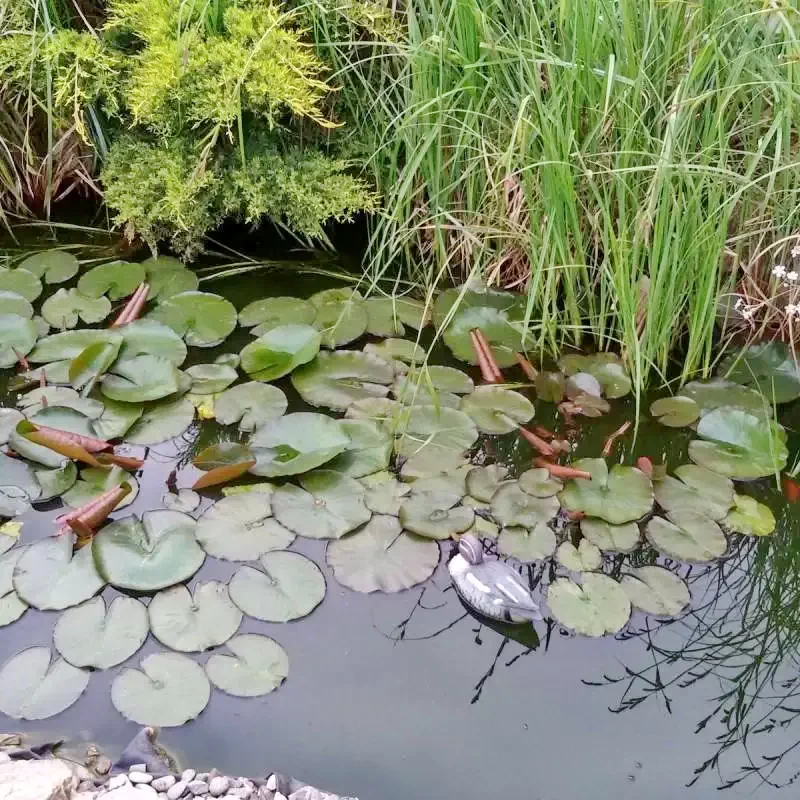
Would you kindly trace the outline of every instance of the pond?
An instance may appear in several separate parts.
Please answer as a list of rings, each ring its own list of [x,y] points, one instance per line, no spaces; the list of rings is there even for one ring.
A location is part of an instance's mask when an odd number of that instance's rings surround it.
[[[778,790],[797,770],[796,694],[800,591],[800,517],[770,476],[736,486],[772,509],[777,524],[772,537],[729,535],[726,555],[693,566],[641,549],[631,554],[605,553],[602,570],[616,578],[638,566],[659,563],[687,582],[691,605],[673,620],[636,612],[618,633],[600,638],[579,637],[551,619],[524,626],[492,623],[470,612],[453,589],[445,561],[456,551],[453,540],[441,540],[442,557],[432,576],[404,592],[363,594],[341,586],[326,560],[326,541],[298,536],[288,548],[311,559],[325,575],[326,597],[308,616],[285,623],[259,621],[246,613],[237,632],[272,636],[288,654],[288,677],[275,692],[243,699],[212,689],[208,705],[192,722],[162,729],[161,739],[184,763],[257,776],[276,769],[332,791],[385,800],[418,797],[632,798],[717,797],[718,787],[730,785],[729,796],[767,798],[788,795],[793,789]],[[112,682],[147,655],[166,650],[151,633],[141,649],[119,666],[92,672],[85,693],[62,713],[36,722],[0,717],[2,728],[75,743],[96,741],[112,755],[139,729],[112,705]],[[117,452],[145,457],[134,502],[112,514],[112,520],[161,508],[169,486],[189,487],[200,474],[189,462],[208,446],[247,439],[235,426],[196,418],[176,439]],[[246,271],[201,283],[200,289],[226,297],[239,311],[259,297],[303,297],[344,284],[332,277],[297,269]],[[638,425],[618,440],[608,463],[635,464],[641,456],[674,468],[689,461],[690,427],[664,427],[647,412],[659,392],[641,399]],[[595,418],[575,417],[570,460],[598,457],[608,436],[638,414],[633,396],[610,400],[611,411]],[[0,631],[3,660],[35,644],[50,647],[61,612],[30,610]],[[514,477],[528,469],[537,453],[521,436],[484,434],[471,452],[472,463],[506,464]],[[20,547],[51,536],[64,509],[58,498],[21,514]],[[216,347],[190,347],[182,369],[242,350],[254,337],[239,326]],[[189,583],[231,580],[243,563],[208,557]],[[548,557],[520,570],[536,586],[568,573]],[[548,430],[565,431],[564,418],[554,404],[537,398],[534,421]],[[458,360],[439,342],[431,350],[431,362],[464,370],[479,386],[481,371]],[[777,417],[787,431],[790,468],[796,448],[797,402],[780,406]],[[271,381],[287,395],[289,412],[321,410],[305,403],[288,376]],[[119,257],[96,243],[75,251],[81,260]],[[19,396],[6,386],[16,370],[2,371],[2,406],[15,407]],[[203,490],[196,518],[222,496],[218,486]],[[535,397],[517,367],[504,371],[522,394]],[[76,286],[78,275],[48,287],[34,305],[58,289]],[[107,605],[122,592],[107,585],[101,594]],[[360,337],[348,348],[359,349],[376,337]],[[152,593],[126,592],[147,602]],[[425,332],[420,343],[431,345],[431,333]],[[202,665],[209,655],[189,655]]]

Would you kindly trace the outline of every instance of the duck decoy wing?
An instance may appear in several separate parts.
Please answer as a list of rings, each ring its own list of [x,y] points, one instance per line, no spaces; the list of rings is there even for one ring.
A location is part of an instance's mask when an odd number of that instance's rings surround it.
[[[487,561],[473,567],[471,571],[475,578],[490,589],[491,593],[500,601],[504,607],[511,611],[517,612],[531,619],[537,620],[542,618],[538,605],[534,600],[528,588],[522,581],[518,573],[502,561]]]

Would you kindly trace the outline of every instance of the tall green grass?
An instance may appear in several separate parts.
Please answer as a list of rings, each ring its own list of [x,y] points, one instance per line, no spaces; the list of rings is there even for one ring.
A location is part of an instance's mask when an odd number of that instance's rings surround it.
[[[536,0],[411,0],[396,12],[406,36],[399,42],[386,44],[348,39],[313,0],[318,47],[335,63],[353,138],[369,153],[367,164],[384,199],[384,213],[376,219],[368,270],[374,281],[398,269],[429,292],[443,281],[473,274],[528,292],[529,325],[540,348],[551,352],[592,339],[600,348],[621,347],[638,385],[666,375],[677,352],[682,378],[708,372],[714,362],[718,304],[746,272],[765,267],[754,255],[766,244],[797,231],[800,182],[796,130],[800,81],[800,11],[788,2],[764,4],[750,0]]]

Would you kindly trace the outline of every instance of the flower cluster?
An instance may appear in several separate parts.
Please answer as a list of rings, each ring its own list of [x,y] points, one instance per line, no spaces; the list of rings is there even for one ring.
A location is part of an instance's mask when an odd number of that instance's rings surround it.
[[[787,317],[790,321],[794,318],[800,318],[800,305],[791,304],[787,304],[784,309],[785,313]]]
[[[772,271],[772,275],[780,279],[785,279],[785,285],[796,283],[800,277],[795,270],[788,271],[784,265],[776,265]]]
[[[758,305],[748,305],[742,297],[739,297],[734,306],[735,310],[737,310],[745,320],[750,321],[758,309]]]
[[[791,250],[790,253],[793,258],[800,258],[800,244],[797,244],[799,245],[795,245]]]

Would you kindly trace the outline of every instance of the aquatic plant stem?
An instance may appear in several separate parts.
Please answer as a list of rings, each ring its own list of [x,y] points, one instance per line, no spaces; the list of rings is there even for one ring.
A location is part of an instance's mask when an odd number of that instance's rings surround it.
[[[471,343],[476,356],[483,381],[487,383],[494,383],[494,375],[489,364],[479,338],[476,330],[471,330],[470,335]]]
[[[538,371],[533,366],[528,359],[519,353],[515,353],[515,359],[525,375],[531,381],[535,381],[538,376]]]
[[[602,451],[602,455],[605,457],[609,457],[616,441],[628,431],[632,424],[630,421],[626,421],[615,431],[606,438]]]
[[[139,286],[129,299],[121,312],[115,320],[111,323],[110,328],[118,328],[136,320],[141,312],[146,300],[150,287],[149,283],[143,282]]]
[[[542,455],[548,457],[553,457],[556,453],[555,449],[547,442],[531,431],[522,426],[521,425],[518,429],[521,436]]]
[[[475,333],[486,358],[493,377],[493,383],[504,383],[504,376],[497,363],[488,341],[482,331],[476,327]]]

